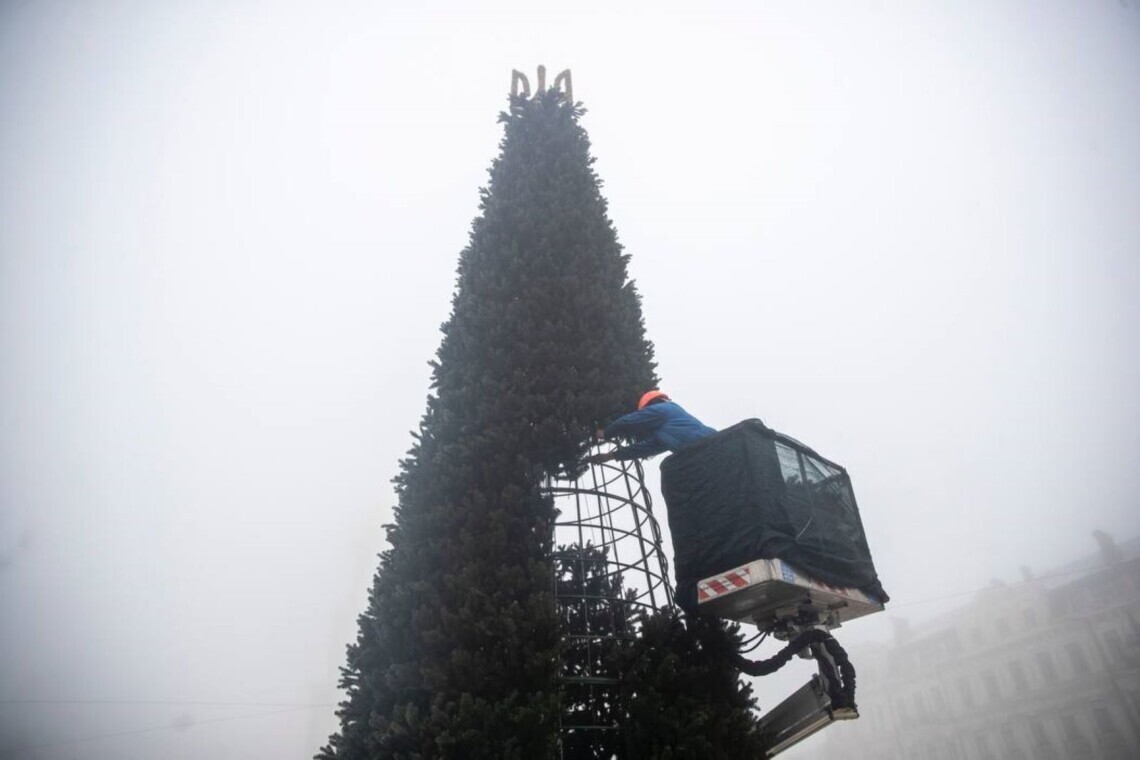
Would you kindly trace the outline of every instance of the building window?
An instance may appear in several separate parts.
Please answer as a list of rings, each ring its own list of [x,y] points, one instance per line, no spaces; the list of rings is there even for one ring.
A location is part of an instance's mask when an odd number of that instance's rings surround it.
[[[973,693],[970,683],[967,677],[962,677],[957,680],[956,684],[961,704],[967,709],[972,709],[975,704]]]
[[[909,715],[908,704],[906,700],[902,698],[895,700],[896,713],[899,719],[899,724],[904,725],[909,722]]]
[[[1041,651],[1036,654],[1036,659],[1045,683],[1050,684],[1054,683],[1058,680],[1058,676],[1054,659],[1052,653],[1048,651]]]
[[[1105,640],[1108,650],[1112,657],[1119,659],[1124,659],[1124,650],[1122,638],[1118,630],[1110,630],[1105,635]]]
[[[1093,711],[1096,727],[1096,732],[1104,757],[1125,757],[1127,744],[1116,723],[1112,718],[1107,706],[1103,704],[1094,705]]]
[[[945,714],[947,710],[945,695],[941,687],[936,686],[929,689],[930,702],[932,709],[935,713],[936,719],[939,714]]]
[[[1045,760],[1060,760],[1060,754],[1047,732],[1045,726],[1040,717],[1032,716],[1029,720],[1030,731],[1036,756]]]
[[[1002,757],[1008,760],[1020,759],[1026,756],[1024,750],[1019,743],[1013,725],[1007,724],[1001,728],[1003,748]]]
[[[1090,666],[1085,652],[1078,642],[1070,642],[1065,646],[1073,666],[1074,672],[1078,675],[1084,675],[1090,673]]]
[[[1020,661],[1011,661],[1008,665],[1009,670],[1014,687],[1020,691],[1026,691],[1028,688],[1028,682],[1024,667]]]
[[[1076,716],[1072,714],[1065,714],[1061,716],[1061,720],[1066,748],[1070,754],[1079,757],[1092,757],[1092,747],[1088,740],[1080,729]]]
[[[915,692],[913,695],[913,702],[915,706],[916,714],[919,720],[926,720],[928,716],[926,703],[921,692]]]
[[[1002,742],[1004,752],[1008,755],[1017,751],[1018,749],[1016,738],[1012,726],[1006,725],[1001,728]]]
[[[947,633],[945,643],[948,654],[951,656],[959,655],[962,650],[961,640],[957,629],[952,629]]]
[[[994,756],[988,736],[984,732],[980,732],[974,735],[974,746],[976,751],[976,755],[979,760],[994,760]]]
[[[989,701],[996,701],[1000,699],[1000,691],[998,681],[995,673],[991,670],[987,670],[983,672],[982,676],[986,694]]]

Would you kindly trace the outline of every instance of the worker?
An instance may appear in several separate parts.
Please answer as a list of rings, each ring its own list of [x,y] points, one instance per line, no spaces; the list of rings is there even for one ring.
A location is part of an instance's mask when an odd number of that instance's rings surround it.
[[[704,424],[687,412],[660,390],[651,390],[641,396],[637,411],[623,416],[596,432],[597,438],[601,440],[616,438],[632,438],[635,442],[606,453],[597,454],[588,458],[587,462],[596,464],[614,460],[625,460],[645,458],[667,451],[674,452],[718,431]]]

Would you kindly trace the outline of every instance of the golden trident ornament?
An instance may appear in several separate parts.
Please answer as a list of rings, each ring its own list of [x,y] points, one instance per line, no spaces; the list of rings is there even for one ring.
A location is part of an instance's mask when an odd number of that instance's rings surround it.
[[[567,103],[573,103],[571,71],[567,68],[556,76],[551,89],[563,92]],[[517,70],[512,70],[512,79],[511,92],[512,96],[519,96],[521,87],[521,97],[528,98],[531,94],[530,83],[526,75]],[[537,69],[537,85],[536,94],[546,90],[546,70],[544,65],[539,65]]]

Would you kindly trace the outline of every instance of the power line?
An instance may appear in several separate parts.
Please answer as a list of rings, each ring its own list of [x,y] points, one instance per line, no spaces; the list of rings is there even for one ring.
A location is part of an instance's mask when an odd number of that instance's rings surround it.
[[[28,745],[4,751],[4,755],[12,755],[29,751],[74,744],[84,743],[103,739],[136,735],[168,730],[192,728],[199,725],[254,718],[295,712],[312,707],[322,707],[326,705],[313,705],[235,716],[229,716],[199,720],[179,725],[167,725],[109,733],[32,745]],[[194,703],[175,703],[171,704],[194,704]]]

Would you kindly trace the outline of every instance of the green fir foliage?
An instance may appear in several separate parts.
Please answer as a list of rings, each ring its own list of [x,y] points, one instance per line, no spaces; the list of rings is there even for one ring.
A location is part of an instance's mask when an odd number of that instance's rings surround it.
[[[627,717],[621,731],[625,752],[621,757],[667,760],[750,759],[764,757],[756,724],[751,687],[742,683],[732,662],[742,643],[737,626],[716,619],[684,615],[674,611],[662,611],[644,620],[638,639],[632,647],[612,650],[623,676],[622,691]]]
[[[551,568],[553,506],[539,491],[544,474],[577,467],[594,424],[628,409],[645,389],[656,385],[651,344],[646,340],[638,295],[627,275],[627,261],[606,212],[578,108],[551,91],[529,99],[514,98],[503,118],[505,134],[458,270],[458,284],[433,373],[433,390],[414,445],[397,479],[399,501],[355,644],[350,645],[340,685],[348,692],[339,712],[341,726],[319,758],[542,758],[556,755],[561,701],[559,678],[560,642]]]

